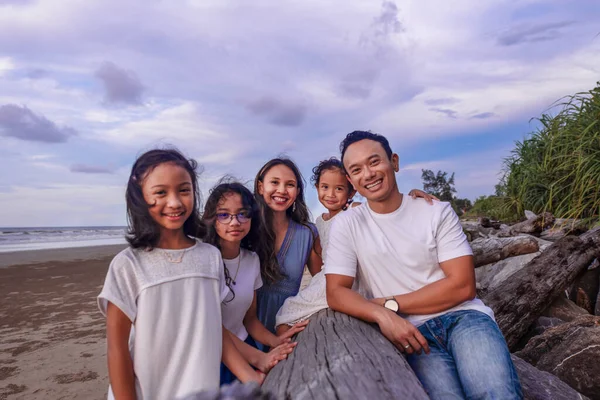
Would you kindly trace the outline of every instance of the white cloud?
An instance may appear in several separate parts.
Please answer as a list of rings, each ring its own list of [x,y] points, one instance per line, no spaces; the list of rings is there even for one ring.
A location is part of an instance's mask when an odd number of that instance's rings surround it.
[[[53,185],[41,188],[18,186],[14,186],[10,192],[6,193],[0,192],[0,209],[8,211],[2,215],[2,226],[72,226],[93,225],[100,226],[125,224],[124,186],[94,185]]]
[[[61,126],[70,126],[81,134],[50,149],[47,145],[4,139],[1,151],[12,156],[11,160],[0,158],[0,167],[16,171],[0,180],[0,189],[42,185],[92,185],[114,187],[125,181],[132,161],[145,149],[172,143],[205,165],[202,181],[207,188],[226,172],[248,180],[266,160],[286,150],[307,173],[320,159],[337,154],[337,145],[345,133],[357,129],[372,129],[401,142],[407,155],[412,146],[439,137],[458,146],[465,135],[477,135],[536,116],[563,95],[593,88],[600,72],[600,42],[596,41],[598,13],[586,11],[587,1],[577,8],[561,1],[460,0],[451,3],[440,0],[395,2],[397,8],[383,2],[301,1],[278,3],[268,0],[254,2],[214,1],[155,2],[106,0],[101,2],[54,0],[1,8],[0,27],[0,103],[26,106]],[[423,165],[455,172],[459,194],[472,198],[493,190],[501,160],[513,143],[503,143],[503,152],[483,147],[479,151],[489,157],[451,155],[453,145],[431,154],[418,154],[418,160],[437,159],[404,167],[398,177],[402,190],[421,187],[420,169]],[[106,62],[133,70],[145,88],[142,105],[135,107],[103,104],[104,92],[93,73]],[[68,167],[74,165],[90,165],[100,169],[115,165],[119,171],[113,175],[72,174]],[[101,209],[101,200],[84,198]],[[310,195],[311,207],[319,207],[315,196]],[[51,218],[60,223],[59,212]],[[37,197],[46,192],[28,193]]]
[[[14,69],[14,64],[11,59],[12,58],[6,57],[0,57],[0,78],[8,72]]]

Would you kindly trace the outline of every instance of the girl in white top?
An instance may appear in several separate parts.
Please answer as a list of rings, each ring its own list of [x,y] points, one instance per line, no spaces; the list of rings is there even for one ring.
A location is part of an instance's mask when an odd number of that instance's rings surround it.
[[[319,216],[315,223],[319,234],[322,251],[321,257],[325,261],[328,244],[330,228],[335,217],[348,208],[348,206],[354,207],[361,204],[352,200],[356,191],[346,177],[342,164],[337,158],[333,157],[319,163],[313,170],[311,181],[317,188],[319,201],[329,211]],[[312,277],[308,285],[295,296],[288,298],[278,312],[276,317],[277,333],[282,334],[290,329],[290,326],[306,320],[315,313],[328,307],[326,296],[326,284],[325,273],[321,271]],[[430,204],[432,199],[438,199],[419,190],[414,189],[408,194],[412,197],[424,197]]]
[[[304,329],[306,323],[300,324],[278,337],[266,329],[258,319],[256,312],[256,290],[263,286],[259,256],[251,250],[256,243],[259,219],[253,219],[257,214],[257,208],[253,193],[239,182],[219,183],[212,189],[206,203],[202,217],[209,227],[204,241],[219,248],[224,262],[225,278],[233,297],[222,303],[223,326],[234,335],[236,346],[250,361],[267,355],[258,349],[255,340],[273,349],[268,354],[268,366],[273,366],[280,360],[286,358],[296,344],[291,342],[290,337]],[[236,378],[227,367],[222,364],[221,371],[221,385],[229,383]]]
[[[151,150],[140,156],[133,165],[126,192],[126,199],[129,224],[128,247],[116,256],[111,263],[104,286],[98,298],[99,309],[107,318],[107,353],[110,385],[108,399],[167,399],[182,398],[200,391],[219,388],[219,367],[221,359],[245,381],[253,380],[259,382],[265,377],[246,363],[230,338],[222,328],[220,303],[230,294],[225,282],[222,258],[217,248],[196,239],[205,235],[206,229],[199,216],[196,162],[187,159],[176,150]]]

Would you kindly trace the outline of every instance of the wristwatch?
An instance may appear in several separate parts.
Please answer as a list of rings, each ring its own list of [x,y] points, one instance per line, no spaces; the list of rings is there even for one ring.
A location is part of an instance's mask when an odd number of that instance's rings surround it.
[[[399,304],[394,297],[389,297],[391,298],[387,298],[384,303],[384,307],[394,312],[394,313],[398,313],[399,309]]]

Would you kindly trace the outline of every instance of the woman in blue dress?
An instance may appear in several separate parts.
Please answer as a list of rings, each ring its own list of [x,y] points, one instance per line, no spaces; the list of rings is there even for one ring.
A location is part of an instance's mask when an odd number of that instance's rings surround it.
[[[255,180],[254,193],[260,212],[259,242],[256,250],[261,262],[261,271],[264,284],[257,292],[257,310],[258,318],[266,328],[275,333],[276,314],[287,298],[298,294],[305,265],[313,276],[321,270],[322,262],[320,254],[320,246],[317,229],[309,220],[309,212],[304,200],[304,180],[297,166],[289,159],[276,158],[266,163],[260,170]]]

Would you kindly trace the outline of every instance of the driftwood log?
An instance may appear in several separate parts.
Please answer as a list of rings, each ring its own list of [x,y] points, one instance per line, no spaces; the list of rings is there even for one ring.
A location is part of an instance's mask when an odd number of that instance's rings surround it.
[[[520,379],[523,393],[525,400],[583,400],[588,398],[583,396],[574,389],[554,375],[544,371],[541,371],[525,361],[512,354],[512,359]]]
[[[522,222],[513,225],[501,236],[510,236],[519,234],[523,233],[530,234],[539,234],[546,228],[550,227],[555,222],[555,218],[550,212],[545,212],[541,214],[530,218]]]
[[[310,399],[378,399],[427,399],[428,397],[402,355],[374,326],[329,309],[321,311],[312,317],[306,329],[297,336],[298,345],[289,358],[275,366],[268,375],[262,387],[262,392],[274,397],[256,397],[255,399],[299,400]],[[586,399],[556,377],[540,370],[512,355],[522,386],[525,400],[555,400]]]
[[[270,392],[261,389],[258,383],[254,382],[250,382],[243,384],[238,381],[235,381],[231,384],[222,386],[218,389],[209,391],[204,391],[178,398],[175,400],[277,400]]]
[[[522,236],[495,238],[484,238],[473,241],[471,245],[473,251],[475,267],[479,267],[488,264],[496,262],[507,258],[527,254],[534,253],[539,250],[539,243],[534,237],[527,235]]]
[[[600,317],[588,315],[580,317],[573,321],[548,330],[540,335],[533,338],[528,342],[524,349],[515,354],[541,370],[550,372],[581,393],[594,400],[600,400]]]
[[[483,300],[490,307],[494,310],[497,321],[506,338],[509,348],[514,349],[518,343],[520,338],[525,335],[529,327],[541,314],[546,307],[580,274],[587,269],[591,262],[600,252],[600,229],[585,233],[582,237],[568,236],[556,242],[522,269],[517,272],[488,293]]]
[[[320,399],[428,399],[427,395],[402,354],[375,327],[346,315],[328,309],[321,311],[312,317],[306,329],[297,336],[298,345],[288,359],[279,363],[267,376],[262,388],[274,394],[277,399]]]

